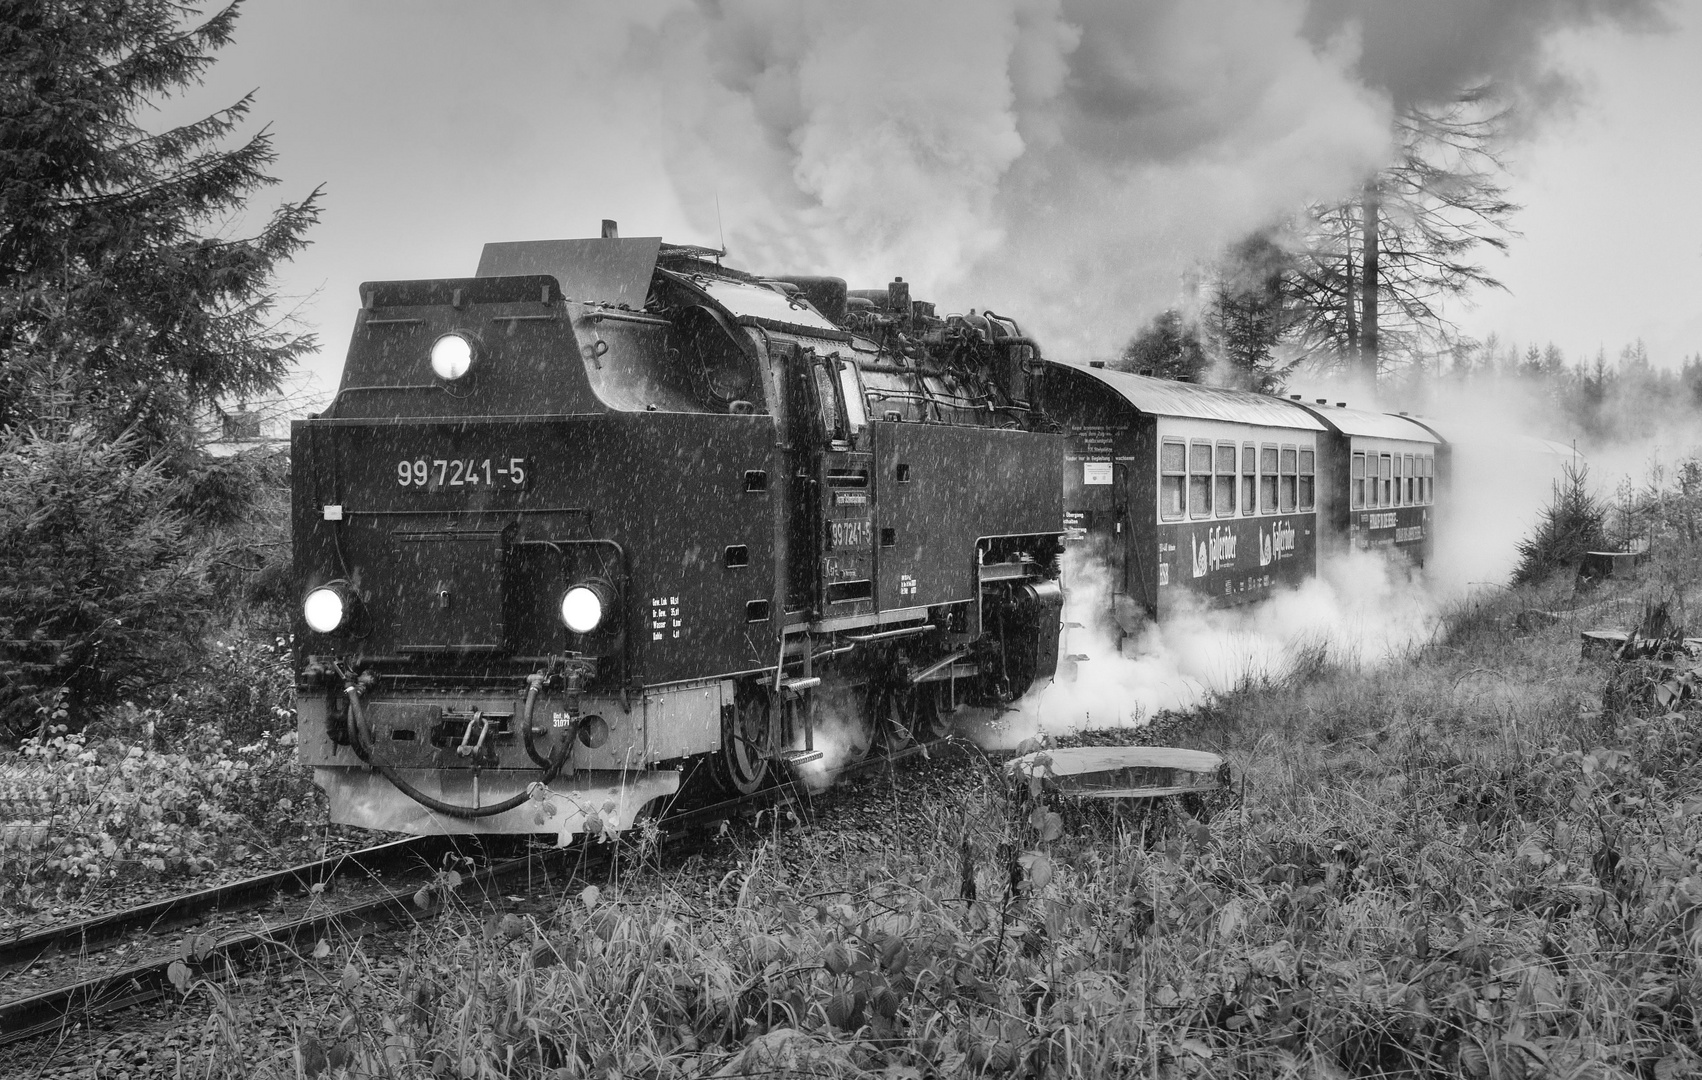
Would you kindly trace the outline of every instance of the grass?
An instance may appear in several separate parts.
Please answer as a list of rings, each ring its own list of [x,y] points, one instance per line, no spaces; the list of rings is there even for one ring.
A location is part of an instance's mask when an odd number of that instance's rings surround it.
[[[1314,666],[1303,679],[1239,690],[1177,722],[1165,739],[1226,753],[1245,782],[1240,801],[1201,821],[1174,812],[1135,820],[1026,801],[992,771],[874,833],[774,831],[745,841],[736,868],[707,896],[681,893],[676,880],[631,874],[619,888],[586,889],[531,917],[461,907],[421,932],[400,965],[382,970],[352,941],[325,951],[310,1005],[291,1004],[286,1045],[268,1041],[248,1012],[213,991],[212,1036],[193,1075],[666,1077],[812,1075],[1079,1077],[1683,1077],[1702,1070],[1702,858],[1702,738],[1682,672],[1647,660],[1619,667],[1579,657],[1578,631],[1663,589],[1620,585],[1577,599],[1566,584],[1481,597],[1450,613],[1436,641],[1372,670]]]

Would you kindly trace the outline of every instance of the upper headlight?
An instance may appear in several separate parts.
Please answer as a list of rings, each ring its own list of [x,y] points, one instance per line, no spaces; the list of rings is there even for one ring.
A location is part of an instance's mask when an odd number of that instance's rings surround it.
[[[599,582],[586,582],[572,586],[563,594],[560,604],[560,616],[563,623],[571,632],[578,634],[589,634],[602,625],[612,605],[612,591],[605,585]]]
[[[349,598],[342,589],[334,586],[321,586],[308,593],[303,604],[304,617],[310,628],[319,633],[331,633],[344,625],[349,613]]]
[[[438,377],[446,381],[455,381],[465,376],[473,368],[477,352],[473,341],[459,332],[451,332],[440,336],[432,346],[430,356],[432,369]]]

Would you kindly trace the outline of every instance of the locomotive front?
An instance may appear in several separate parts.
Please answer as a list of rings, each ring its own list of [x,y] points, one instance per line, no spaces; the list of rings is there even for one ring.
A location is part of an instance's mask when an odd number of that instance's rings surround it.
[[[1026,404],[1023,377],[1034,347],[1003,319],[941,320],[898,289],[852,297],[836,279],[762,280],[720,267],[712,252],[611,235],[601,239],[488,245],[474,278],[367,284],[338,393],[327,411],[293,427],[295,567],[303,598],[296,632],[300,750],[329,797],[333,822],[410,832],[590,833],[628,828],[646,808],[691,786],[749,793],[785,755],[811,755],[829,720],[849,730],[850,752],[939,730],[941,708],[1017,694],[1055,658],[1059,446]],[[962,462],[985,461],[983,480],[965,481]]]

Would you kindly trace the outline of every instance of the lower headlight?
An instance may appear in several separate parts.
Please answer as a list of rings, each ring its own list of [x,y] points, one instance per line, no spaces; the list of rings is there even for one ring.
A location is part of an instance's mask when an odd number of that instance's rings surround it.
[[[613,591],[604,582],[580,582],[568,588],[562,596],[559,607],[561,620],[568,630],[577,634],[589,634],[602,625],[613,605]]]
[[[333,585],[315,588],[308,593],[303,604],[304,618],[310,628],[319,633],[330,633],[342,627],[348,618],[350,606],[350,599],[347,593],[339,587]]]

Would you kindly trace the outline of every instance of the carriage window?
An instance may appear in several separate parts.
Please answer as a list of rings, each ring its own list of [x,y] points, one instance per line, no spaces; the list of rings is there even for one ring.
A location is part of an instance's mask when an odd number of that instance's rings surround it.
[[[1393,455],[1393,503],[1400,506],[1403,502],[1403,455]]]
[[[1184,494],[1186,483],[1186,450],[1183,443],[1167,441],[1161,444],[1160,459],[1160,516],[1168,521],[1183,517],[1184,507]]]
[[[1188,508],[1190,517],[1199,518],[1210,517],[1212,512],[1213,446],[1207,442],[1194,442],[1189,445],[1188,493]]]
[[[1353,453],[1351,467],[1351,502],[1352,508],[1356,509],[1364,507],[1366,503],[1365,484],[1365,469],[1366,465],[1364,453]]]
[[[1309,511],[1314,509],[1315,501],[1315,451],[1302,448],[1299,452],[1298,507],[1300,511]]]
[[[1422,472],[1424,493],[1423,500],[1427,503],[1434,502],[1434,457],[1426,455],[1423,460],[1423,468]]]
[[[1273,445],[1264,445],[1260,452],[1260,510],[1264,513],[1277,513],[1278,467],[1278,448]]]
[[[1392,456],[1385,454],[1380,456],[1379,463],[1380,501],[1381,505],[1392,505]]]
[[[1420,496],[1418,491],[1419,485],[1417,481],[1418,475],[1415,469],[1415,455],[1404,455],[1406,483],[1406,501],[1410,504],[1418,500]]]
[[[1290,513],[1295,510],[1297,493],[1296,475],[1297,455],[1294,447],[1284,447],[1281,451],[1281,461],[1279,495],[1279,510],[1284,513]]]
[[[1217,516],[1232,516],[1236,510],[1237,464],[1237,449],[1233,443],[1219,443],[1216,448],[1216,472],[1214,502]]]
[[[1241,453],[1242,474],[1241,495],[1241,511],[1245,516],[1255,512],[1257,499],[1257,450],[1253,444],[1244,444]]]

